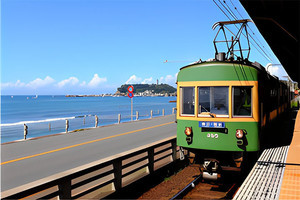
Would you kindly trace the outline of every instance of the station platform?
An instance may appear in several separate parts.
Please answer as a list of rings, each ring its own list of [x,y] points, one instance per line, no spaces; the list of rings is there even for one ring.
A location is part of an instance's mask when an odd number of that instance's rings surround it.
[[[284,146],[279,146],[265,149],[254,166],[249,174],[234,197],[234,199],[279,199],[283,200],[290,199],[300,199],[300,110],[298,110],[296,116],[294,128],[292,141],[290,145]]]
[[[300,199],[300,109],[297,114],[296,120],[294,128],[293,138],[290,146],[289,149],[286,161],[283,178],[280,193],[279,199],[285,200],[286,199]]]

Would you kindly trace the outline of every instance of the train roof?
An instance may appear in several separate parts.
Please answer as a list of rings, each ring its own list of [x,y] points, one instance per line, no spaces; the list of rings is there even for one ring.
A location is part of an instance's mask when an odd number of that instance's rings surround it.
[[[250,71],[256,71],[262,75],[263,76],[270,80],[271,79],[279,81],[278,77],[274,76],[273,76],[268,72],[266,70],[262,65],[257,62],[251,62],[247,60],[242,61],[234,60],[217,61],[216,59],[206,61],[202,61],[200,58],[200,60],[180,68],[180,71],[184,69],[190,68],[192,69],[200,67],[203,65],[203,68],[205,65],[206,69],[208,67],[210,68],[209,64],[210,66],[211,64],[212,69],[217,66],[224,64],[224,66],[229,65],[238,65],[243,67],[247,67],[249,69],[253,69]],[[230,68],[229,71],[227,74],[228,76],[230,72]],[[213,70],[208,70],[211,71]]]
[[[191,67],[201,64],[218,64],[216,63],[222,64],[220,63],[228,64],[233,63],[231,64],[236,64],[245,65],[255,68],[260,71],[265,72],[267,73],[265,69],[262,65],[255,61],[256,62],[245,61],[243,62],[235,60],[231,61],[216,61],[215,59],[206,61],[202,61],[200,58],[200,60],[185,66],[179,69],[181,70],[185,68]]]

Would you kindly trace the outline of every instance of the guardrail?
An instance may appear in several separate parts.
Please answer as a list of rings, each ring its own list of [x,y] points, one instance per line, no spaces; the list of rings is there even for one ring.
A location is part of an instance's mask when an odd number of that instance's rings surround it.
[[[48,122],[40,121],[21,124],[9,126],[1,126],[2,138],[2,142],[8,142],[16,140],[19,140],[37,137],[46,135],[50,135],[64,132],[66,133],[75,131],[83,129],[96,127],[125,122],[131,121],[131,116],[129,115],[121,114],[105,116],[101,115],[94,115],[86,115],[78,116],[67,119],[62,118]],[[172,108],[172,111],[163,109],[161,110],[150,110],[150,112],[140,112],[136,111],[135,115],[133,115],[133,120],[140,120],[145,119],[172,114],[175,114],[177,108]]]
[[[55,198],[64,199],[81,199],[102,198],[126,186],[143,177],[151,174],[158,169],[171,163],[179,158],[179,149],[176,145],[176,137],[174,136],[169,138],[150,144],[119,154],[103,159],[50,176],[34,182],[30,183],[5,191],[3,191],[1,195],[3,199],[51,199]]]

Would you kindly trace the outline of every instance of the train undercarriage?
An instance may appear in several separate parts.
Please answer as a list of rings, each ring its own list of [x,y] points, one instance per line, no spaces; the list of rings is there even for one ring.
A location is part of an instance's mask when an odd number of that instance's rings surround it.
[[[195,149],[185,149],[189,152],[187,156],[191,164],[198,164],[202,177],[204,181],[210,181],[217,182],[223,178],[223,173],[238,173],[242,175],[246,174],[252,167],[257,159],[258,155],[258,152],[234,152],[214,151]]]

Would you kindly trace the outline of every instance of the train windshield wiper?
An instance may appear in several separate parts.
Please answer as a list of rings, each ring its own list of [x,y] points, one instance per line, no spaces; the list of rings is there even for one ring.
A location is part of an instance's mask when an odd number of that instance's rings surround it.
[[[209,112],[205,107],[200,104],[199,103],[200,108],[200,112],[202,107],[212,118],[214,118],[216,117],[216,114]]]

